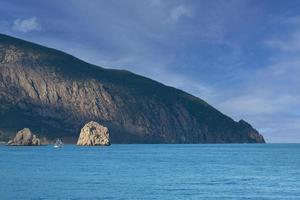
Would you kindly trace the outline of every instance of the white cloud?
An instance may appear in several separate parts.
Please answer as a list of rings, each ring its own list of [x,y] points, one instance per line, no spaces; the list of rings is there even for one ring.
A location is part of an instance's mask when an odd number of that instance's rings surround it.
[[[14,21],[12,28],[15,31],[25,33],[33,31],[39,30],[41,29],[41,25],[38,22],[37,18],[35,17],[30,17],[32,18],[22,19],[19,18]]]
[[[176,7],[171,10],[170,15],[170,16],[173,21],[177,21],[182,17],[191,17],[192,15],[192,11],[189,7],[182,5],[180,5]]]
[[[252,95],[244,95],[231,98],[221,103],[221,107],[225,110],[235,113],[243,113],[248,115],[249,116],[253,115],[251,116],[266,114],[274,114],[279,112],[284,111],[289,107],[295,106],[298,104],[298,100],[296,97],[289,95],[277,96],[279,95],[266,95],[254,93],[250,94]]]
[[[267,47],[268,47],[288,53],[298,53],[300,50],[300,31],[299,27],[300,23],[300,16],[296,16],[292,17],[286,18],[281,19],[281,23],[284,24],[287,30],[290,30],[290,32],[285,33],[284,37],[274,37],[274,36],[270,39],[269,39],[264,42]]]
[[[277,38],[273,38],[269,40],[266,40],[265,43],[268,46],[272,48],[275,48],[285,52],[291,53],[292,52],[296,52],[300,51],[300,31],[296,31],[298,32],[293,33],[290,38],[286,40],[282,40]]]
[[[236,119],[244,118],[262,133],[269,142],[299,142],[299,123],[300,97],[299,93],[300,85],[300,60],[299,56],[300,48],[300,32],[298,18],[294,18],[293,23],[288,24],[290,32],[283,35],[274,35],[262,43],[272,52],[268,58],[269,64],[254,71],[246,77],[247,80],[241,89],[233,88],[232,93],[223,96],[224,102],[219,101],[218,108]]]

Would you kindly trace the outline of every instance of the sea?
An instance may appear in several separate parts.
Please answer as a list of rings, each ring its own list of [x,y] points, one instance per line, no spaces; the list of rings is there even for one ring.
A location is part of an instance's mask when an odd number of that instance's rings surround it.
[[[73,145],[66,145],[62,148],[55,149],[51,146],[31,147],[17,147],[0,145],[0,200],[37,200],[50,199],[69,200],[120,199],[160,199],[164,200],[189,199],[222,200],[230,199],[261,200],[271,200],[300,199],[300,144],[186,144],[114,144],[108,147],[81,147]]]

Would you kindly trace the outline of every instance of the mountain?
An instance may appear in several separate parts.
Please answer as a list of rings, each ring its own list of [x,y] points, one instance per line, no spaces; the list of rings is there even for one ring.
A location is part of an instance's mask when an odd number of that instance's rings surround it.
[[[111,143],[265,143],[264,138],[249,124],[242,120],[237,122],[217,110],[204,101],[183,91],[164,85],[160,83],[124,70],[107,69],[87,63],[63,52],[18,39],[5,35],[0,34],[0,127],[1,137],[11,137],[17,131],[25,127],[29,128],[40,137],[44,136],[50,139],[58,137],[74,142],[78,138],[81,126],[92,120],[110,128]]]

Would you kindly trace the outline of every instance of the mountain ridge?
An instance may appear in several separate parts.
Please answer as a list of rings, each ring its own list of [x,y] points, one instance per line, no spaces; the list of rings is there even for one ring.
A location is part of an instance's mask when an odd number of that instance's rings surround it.
[[[8,36],[0,33],[0,95],[0,117],[5,120],[0,124],[0,130],[9,134],[19,128],[28,127],[40,134],[49,138],[58,137],[78,138],[79,127],[90,120],[94,120],[107,126],[112,131],[112,143],[247,143],[265,143],[263,137],[249,124],[236,122],[201,99],[180,90],[125,70],[108,69],[90,64],[64,52]]]

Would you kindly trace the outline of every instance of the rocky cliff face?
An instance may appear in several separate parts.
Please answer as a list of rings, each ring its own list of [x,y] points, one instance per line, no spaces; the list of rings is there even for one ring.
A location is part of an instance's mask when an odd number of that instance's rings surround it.
[[[65,53],[0,34],[0,130],[8,134],[23,127],[29,127],[36,132],[49,138],[62,137],[76,141],[81,127],[87,122],[93,120],[98,122],[109,128],[111,143],[249,143],[264,142],[263,137],[245,121],[236,122],[220,112],[202,100],[177,89],[169,87],[144,77],[136,75],[127,71],[106,69],[86,63]]]

